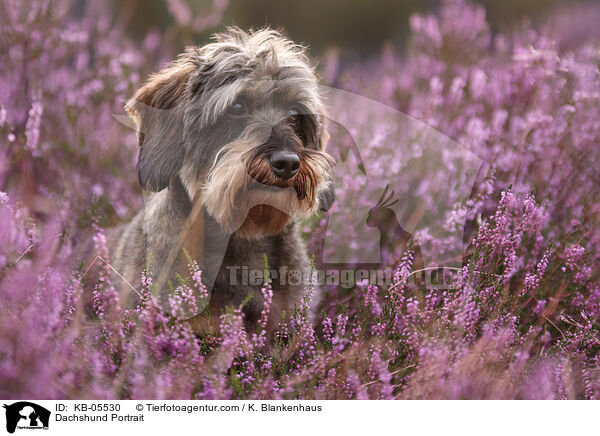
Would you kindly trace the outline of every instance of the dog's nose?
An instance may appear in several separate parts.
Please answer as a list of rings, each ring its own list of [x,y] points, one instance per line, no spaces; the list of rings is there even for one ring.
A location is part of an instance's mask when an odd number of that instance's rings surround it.
[[[269,156],[269,161],[272,171],[279,177],[283,179],[290,179],[296,174],[300,166],[300,158],[296,153],[289,151],[284,150],[280,151],[276,151]]]

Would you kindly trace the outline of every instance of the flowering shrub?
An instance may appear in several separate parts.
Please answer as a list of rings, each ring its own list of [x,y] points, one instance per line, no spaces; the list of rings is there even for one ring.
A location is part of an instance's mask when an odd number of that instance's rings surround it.
[[[134,287],[142,298],[138,306],[130,309],[113,288],[103,227],[130,216],[142,203],[134,176],[135,136],[111,119],[147,72],[156,69],[156,52],[162,60],[172,55],[172,43],[150,34],[140,48],[131,43],[103,10],[75,11],[68,2],[3,1],[0,34],[0,368],[0,396],[6,398],[221,398],[323,399],[458,398],[600,398],[599,336],[600,326],[600,203],[597,173],[600,162],[600,44],[568,36],[568,44],[561,45],[560,34],[534,30],[526,23],[510,34],[491,34],[482,7],[459,1],[446,1],[438,14],[412,16],[409,47],[402,56],[389,46],[369,64],[340,66],[334,53],[324,60],[323,75],[328,84],[379,100],[424,122],[466,147],[485,162],[470,197],[449,210],[445,221],[458,213],[464,223],[466,250],[449,288],[418,291],[408,283],[413,260],[411,253],[389,265],[394,271],[393,284],[384,288],[362,283],[350,290],[329,288],[316,324],[309,321],[310,297],[281,322],[273,339],[265,334],[273,292],[268,281],[262,289],[265,303],[256,333],[245,332],[242,311],[234,307],[220,318],[220,336],[195,336],[190,326],[159,311],[151,296],[152,276],[144,275]],[[97,285],[89,302],[82,290],[85,268],[71,270],[68,260],[82,229],[92,229],[97,253],[104,253]],[[170,303],[174,313],[206,303],[194,300],[192,288],[207,296],[197,264],[190,262],[193,283],[181,283]],[[224,6],[219,2],[207,20],[194,18],[182,2],[169,2],[178,24],[194,31],[213,22]],[[314,247],[325,231],[326,221],[310,223],[309,244]],[[367,122],[361,113],[345,113],[349,125],[358,127]],[[346,139],[335,129],[330,143],[334,152]],[[337,192],[339,203],[355,193],[350,189]]]

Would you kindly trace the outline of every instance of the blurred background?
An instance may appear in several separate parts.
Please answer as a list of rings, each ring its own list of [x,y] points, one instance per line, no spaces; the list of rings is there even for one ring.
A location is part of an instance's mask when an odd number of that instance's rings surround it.
[[[314,0],[292,1],[262,0],[245,1],[237,0],[190,0],[185,3],[181,0],[171,0],[167,2],[160,0],[112,0],[114,12],[125,15],[131,36],[143,38],[150,28],[165,31],[176,19],[181,26],[188,19],[192,28],[193,15],[211,15],[216,27],[187,34],[186,43],[194,42],[199,43],[207,40],[212,31],[221,29],[228,25],[235,24],[245,29],[267,25],[276,28],[283,28],[293,40],[305,42],[310,48],[313,55],[318,55],[328,48],[333,47],[340,49],[347,56],[365,56],[379,50],[383,42],[401,43],[408,35],[408,19],[411,14],[439,9],[442,0]],[[548,0],[478,0],[486,7],[488,21],[494,31],[502,31],[513,26],[526,16],[533,17],[535,21],[544,22],[547,16],[558,8],[571,8],[598,1]],[[211,16],[206,18],[210,22]]]

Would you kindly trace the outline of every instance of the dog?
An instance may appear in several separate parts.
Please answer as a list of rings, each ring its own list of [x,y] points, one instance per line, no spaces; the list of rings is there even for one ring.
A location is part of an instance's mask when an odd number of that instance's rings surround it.
[[[202,272],[202,280],[211,292],[207,306],[201,314],[191,314],[196,330],[218,330],[218,316],[228,307],[242,307],[246,328],[254,331],[263,309],[262,283],[248,283],[248,272],[263,271],[266,265],[280,277],[271,277],[273,294],[268,330],[272,330],[307,295],[306,281],[289,276],[301,272],[310,275],[311,263],[304,243],[299,234],[298,219],[329,208],[333,199],[331,176],[334,160],[325,150],[328,139],[325,110],[314,69],[310,64],[304,47],[294,43],[277,31],[267,28],[247,32],[237,28],[229,28],[204,46],[187,48],[181,55],[159,72],[151,76],[124,107],[137,126],[139,150],[137,169],[139,181],[145,193],[145,207],[128,224],[107,233],[111,262],[118,275],[113,281],[121,283],[120,289],[131,294],[128,284],[138,283],[149,262],[154,285],[166,303],[169,292],[189,271],[190,260],[197,263]],[[317,307],[320,296],[318,288],[312,287],[312,308]]]

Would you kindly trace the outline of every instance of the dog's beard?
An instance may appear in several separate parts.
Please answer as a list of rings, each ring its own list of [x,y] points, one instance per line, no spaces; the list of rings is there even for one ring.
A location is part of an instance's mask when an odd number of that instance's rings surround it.
[[[332,158],[325,152],[304,149],[301,154],[300,167],[297,174],[289,180],[280,179],[273,174],[266,156],[254,154],[254,145],[242,139],[226,145],[219,153],[215,164],[208,174],[201,192],[202,199],[208,213],[227,231],[231,233],[235,232],[244,238],[253,238],[281,232],[289,221],[298,216],[306,216],[316,212],[318,205],[316,199],[319,190],[330,177]]]

